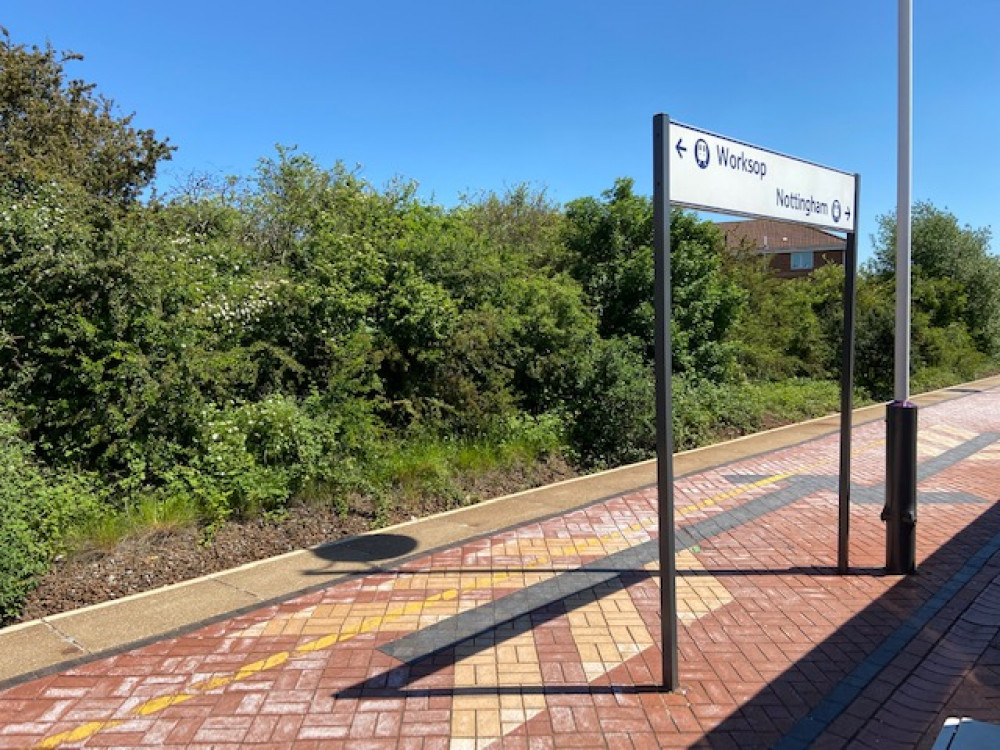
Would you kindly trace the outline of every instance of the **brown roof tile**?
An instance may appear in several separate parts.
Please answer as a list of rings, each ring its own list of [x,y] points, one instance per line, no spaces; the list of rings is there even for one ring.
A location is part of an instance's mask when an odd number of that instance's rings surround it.
[[[765,252],[777,252],[813,249],[843,249],[846,243],[843,238],[831,233],[812,227],[766,219],[719,222],[717,224],[725,234],[727,247],[735,249],[743,246],[748,241],[752,247]]]

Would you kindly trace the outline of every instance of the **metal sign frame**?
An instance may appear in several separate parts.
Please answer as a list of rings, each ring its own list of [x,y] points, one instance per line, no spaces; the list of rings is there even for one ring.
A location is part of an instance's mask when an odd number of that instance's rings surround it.
[[[656,114],[653,120],[654,193],[653,200],[654,223],[655,365],[657,434],[656,438],[661,594],[661,631],[664,687],[672,691],[679,689],[677,649],[677,624],[672,413],[672,361],[670,327],[671,294],[670,233],[670,150],[671,146],[670,119],[667,114]],[[856,233],[860,188],[860,175],[853,174],[853,227],[846,231],[841,388],[841,416],[838,503],[838,573],[848,572],[851,436],[853,400],[855,321],[857,261]],[[723,213],[740,213],[720,207],[692,206],[676,200],[677,205]],[[817,226],[813,223],[778,217],[782,221]],[[749,148],[768,150],[738,142]]]

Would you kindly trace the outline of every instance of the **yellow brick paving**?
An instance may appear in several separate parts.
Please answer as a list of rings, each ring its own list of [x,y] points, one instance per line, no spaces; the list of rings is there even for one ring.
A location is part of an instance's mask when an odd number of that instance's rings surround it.
[[[579,595],[593,599],[586,604],[574,608],[566,616],[588,683],[598,679],[655,643],[628,592],[622,590],[595,600],[591,592]]]
[[[456,694],[452,700],[451,733],[450,747],[454,750],[476,750],[488,745],[521,726],[546,709],[544,694],[499,692],[494,693]],[[456,686],[482,688],[540,686],[542,682],[539,656],[532,633],[526,632],[505,641],[500,645],[478,652],[463,646],[457,647],[454,680]]]
[[[463,574],[441,575],[448,582],[458,581],[453,587],[419,601],[393,605],[378,603],[355,604],[340,612],[340,617],[325,617],[325,635],[288,651],[279,652],[245,666],[235,673],[215,677],[192,684],[185,691],[152,699],[133,709],[131,714],[136,717],[147,716],[187,701],[209,691],[216,690],[284,664],[293,656],[327,649],[361,634],[377,632],[387,625],[392,625],[394,631],[407,624],[415,630],[426,610],[433,610],[433,619],[437,620],[457,613],[456,601],[461,593],[471,590],[488,590],[512,578],[511,573]],[[105,729],[122,725],[126,719],[88,722],[76,728],[45,739],[36,747],[53,748],[65,743],[81,741]],[[601,539],[581,539],[576,543],[572,540],[558,540],[553,547],[561,555],[605,550]],[[307,627],[309,619],[285,617],[279,625],[276,634],[301,634]],[[552,563],[553,554],[537,554],[524,567],[535,567]],[[612,535],[607,536],[613,551],[628,543],[614,540]],[[437,575],[431,571],[425,576],[432,579]],[[545,540],[527,540],[536,544]],[[332,610],[323,614],[332,615]]]
[[[980,452],[970,456],[967,460],[974,462],[993,462],[1000,461],[1000,445],[993,445]]]
[[[585,603],[571,602],[566,619],[588,683],[599,679],[656,643],[655,639],[643,620],[628,591],[622,590],[598,598],[589,591],[575,596],[590,599]],[[498,741],[548,708],[544,694],[511,694],[499,691],[493,694],[464,695],[460,691],[453,700],[450,750],[481,750]],[[510,688],[542,685],[540,658],[531,633],[525,633],[494,647],[464,656],[462,647],[458,648],[454,679],[455,687],[499,687]],[[703,574],[704,568],[691,551],[678,552],[677,566],[680,576],[677,582],[678,616],[681,623],[686,625],[733,600],[722,584],[712,576]],[[644,567],[651,572],[658,570],[657,562]],[[684,576],[690,571],[698,572],[695,576]]]
[[[707,574],[701,562],[691,550],[681,550],[676,557],[676,567],[679,577],[676,584],[677,616],[681,624],[688,625],[733,601],[733,597],[722,583],[712,575]],[[658,563],[645,566],[651,570],[658,570]],[[659,583],[659,578],[655,578],[656,582]]]
[[[933,429],[921,434],[918,444],[918,458],[924,458],[933,457],[958,446],[976,437],[977,433],[955,426],[941,425]]]

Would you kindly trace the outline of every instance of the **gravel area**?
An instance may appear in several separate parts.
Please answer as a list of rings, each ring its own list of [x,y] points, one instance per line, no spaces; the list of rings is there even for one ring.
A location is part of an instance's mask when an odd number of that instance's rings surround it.
[[[259,519],[226,523],[207,544],[201,531],[194,528],[162,529],[127,538],[110,550],[85,550],[57,560],[28,598],[19,621],[26,621],[117,598],[231,568],[250,562],[362,533],[374,527],[374,508],[358,501],[345,518],[330,509],[316,506],[293,506],[276,522]],[[561,461],[554,460],[535,466],[490,473],[469,479],[463,488],[469,503],[559,481],[574,475],[573,469]],[[444,498],[423,497],[396,510],[388,520],[392,524],[435,513],[453,506]]]

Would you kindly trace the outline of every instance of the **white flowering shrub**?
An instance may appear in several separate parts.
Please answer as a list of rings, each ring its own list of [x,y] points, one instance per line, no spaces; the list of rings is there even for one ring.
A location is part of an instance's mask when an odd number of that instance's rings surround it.
[[[307,399],[304,405],[292,397],[276,394],[255,402],[223,408],[209,407],[204,410],[199,440],[200,452],[196,465],[203,476],[200,499],[208,516],[217,521],[231,514],[243,515],[278,509],[312,483],[351,482],[350,467],[356,466],[357,448],[362,447],[366,438],[346,434],[342,421],[334,415],[323,413],[320,399]],[[358,423],[353,423],[350,428],[357,431]],[[191,485],[189,474],[185,479]]]

